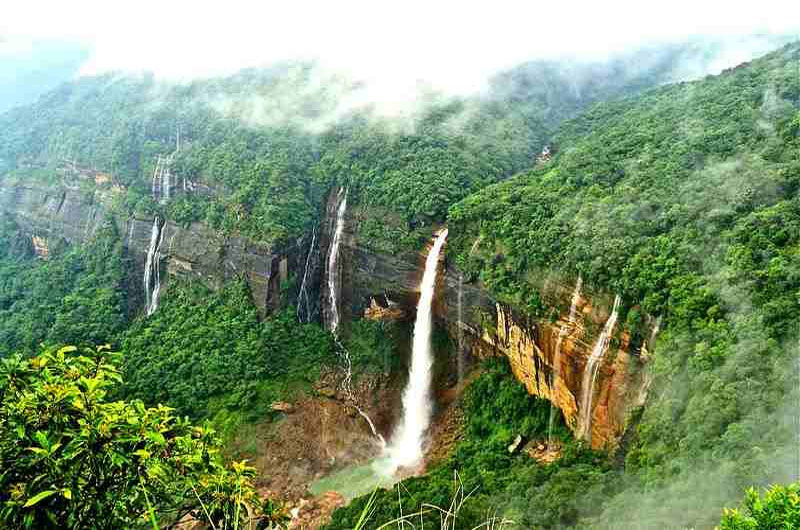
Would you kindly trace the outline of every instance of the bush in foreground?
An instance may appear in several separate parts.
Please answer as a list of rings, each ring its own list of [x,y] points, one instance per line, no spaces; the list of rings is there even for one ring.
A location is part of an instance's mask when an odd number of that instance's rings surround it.
[[[108,394],[123,378],[114,363],[117,357],[107,346],[79,351],[74,347],[48,350],[29,360],[17,355],[0,360],[0,526],[14,528],[121,529],[147,525],[154,528],[189,517],[210,521],[218,528],[236,528],[252,521],[261,529],[281,519],[281,513],[271,503],[262,501],[250,483],[255,471],[241,462],[225,465],[220,455],[219,441],[210,428],[193,426],[173,415],[169,407],[146,408],[141,401],[108,401]]]

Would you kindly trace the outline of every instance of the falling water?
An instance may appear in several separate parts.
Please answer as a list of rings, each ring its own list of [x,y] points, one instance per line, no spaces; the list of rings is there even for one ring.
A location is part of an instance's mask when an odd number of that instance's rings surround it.
[[[163,171],[161,176],[162,182],[162,202],[168,202],[170,198],[171,180],[171,175],[168,166],[165,171]]]
[[[153,264],[155,279],[154,285],[151,297],[150,305],[148,309],[148,316],[154,313],[158,306],[161,285],[160,276],[160,262],[162,257],[161,250],[166,230],[164,225],[162,227]]]
[[[134,218],[130,218],[129,220],[130,228],[126,247],[130,248],[132,245],[134,234],[135,223],[135,219]]]
[[[349,352],[339,338],[338,333],[339,320],[337,279],[338,275],[338,257],[345,221],[344,217],[346,212],[347,202],[347,191],[340,187],[337,197],[338,203],[335,228],[329,251],[327,275],[329,295],[330,312],[329,328],[333,335],[337,346],[337,350],[345,365],[345,376],[342,385],[344,391],[356,410],[367,422],[373,435],[377,438],[381,446],[385,448],[385,440],[377,431],[372,420],[357,404],[352,388],[352,364]],[[308,260],[307,258],[306,275],[308,271]],[[305,276],[303,282],[305,285]]]
[[[151,193],[153,200],[158,201],[160,197],[161,188],[160,179],[160,169],[162,161],[161,157],[157,157],[156,164],[154,170],[151,187]]]
[[[145,306],[148,311],[151,303],[151,295],[150,286],[153,260],[158,242],[159,236],[158,216],[155,216],[151,232],[151,237],[144,270],[144,276],[143,280],[146,300],[145,301]]]
[[[448,233],[446,228],[437,237],[434,244],[427,257],[425,269],[420,289],[420,296],[413,335],[413,346],[409,380],[403,396],[403,418],[388,450],[393,468],[414,466],[419,463],[423,455],[424,435],[429,425],[431,414],[430,390],[433,360],[431,355],[432,305],[437,273],[438,259]]]
[[[561,347],[563,340],[569,332],[569,327],[575,324],[577,305],[580,298],[580,293],[582,285],[582,279],[579,275],[571,300],[571,303],[567,322],[560,328],[555,347],[553,366],[553,370],[550,383],[551,392],[555,392],[556,385],[561,376]],[[550,415],[548,425],[548,448],[552,447],[552,431],[557,408],[555,404],[555,396],[551,397],[551,404]]]
[[[653,328],[652,328],[648,343],[647,344],[648,349],[651,350],[654,348],[655,341],[660,330],[661,323],[662,319],[662,316],[659,316],[655,321]]]
[[[311,310],[307,287],[311,258],[315,248],[316,237],[317,233],[317,228],[315,225],[312,230],[312,239],[309,248],[305,265],[305,268],[298,296],[297,306],[297,313],[298,321],[302,322],[301,313],[301,308],[303,303],[305,304],[306,322],[310,322],[311,318]]]
[[[338,262],[339,249],[341,242],[344,225],[344,218],[346,210],[347,200],[347,194],[341,187],[337,196],[341,197],[344,191],[344,197],[339,199],[334,235],[330,247],[328,258],[328,282],[330,311],[329,330],[336,334],[339,323],[338,296],[337,290]]]
[[[159,218],[156,216],[152,227],[150,244],[147,255],[144,271],[144,283],[146,302],[145,304],[147,316],[152,315],[157,308],[161,284],[160,279],[160,270],[161,248],[166,230],[159,226]]]
[[[594,346],[585,368],[582,384],[582,390],[579,438],[590,439],[591,435],[590,425],[591,421],[593,391],[598,371],[608,347],[611,335],[616,324],[620,299],[619,294],[615,298],[612,311],[603,329]]]

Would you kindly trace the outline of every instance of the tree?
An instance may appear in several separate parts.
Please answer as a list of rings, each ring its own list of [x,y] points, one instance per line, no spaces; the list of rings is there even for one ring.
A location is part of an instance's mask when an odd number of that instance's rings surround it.
[[[747,490],[743,510],[726,510],[722,519],[719,530],[764,530],[800,528],[800,482],[786,486],[775,485],[767,491],[762,498],[754,487]]]
[[[217,528],[234,527],[249,520],[264,528],[283,519],[282,512],[268,501],[261,501],[251,483],[255,470],[240,461],[227,466],[221,458],[219,440],[208,426],[198,427],[176,417],[166,405],[147,409],[141,401],[112,401],[107,397],[122,380],[119,369],[114,364],[118,356],[105,345],[95,349],[70,347],[47,350],[30,360],[17,355],[0,360],[0,526],[18,528],[116,529],[138,527],[146,522],[154,528],[171,524],[187,516],[213,521]]]

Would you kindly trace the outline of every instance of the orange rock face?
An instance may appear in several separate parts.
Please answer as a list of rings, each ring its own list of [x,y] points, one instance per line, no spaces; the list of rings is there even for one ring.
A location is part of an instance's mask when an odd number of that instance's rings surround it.
[[[496,329],[483,328],[477,355],[500,354],[507,357],[516,378],[523,383],[530,394],[549,400],[562,411],[568,427],[574,432],[578,432],[584,371],[598,333],[608,316],[609,307],[590,304],[588,300],[582,298],[578,304],[577,318],[571,323],[566,314],[561,314],[555,322],[531,321],[515,314],[512,309],[496,303]],[[593,390],[590,433],[591,446],[596,449],[615,450],[625,429],[630,409],[640,405],[648,387],[643,368],[646,351],[631,353],[627,331],[618,328],[600,366]]]

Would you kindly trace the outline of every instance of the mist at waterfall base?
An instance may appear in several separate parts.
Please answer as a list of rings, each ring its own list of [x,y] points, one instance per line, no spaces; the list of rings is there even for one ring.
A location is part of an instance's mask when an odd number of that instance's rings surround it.
[[[403,395],[403,415],[388,445],[384,445],[382,455],[370,463],[341,470],[313,483],[309,488],[312,493],[319,494],[331,490],[337,491],[348,499],[367,493],[377,487],[388,487],[401,479],[401,470],[412,472],[418,470],[423,460],[427,431],[430,424],[433,409],[430,390],[432,382],[433,359],[431,341],[433,324],[432,307],[437,275],[439,257],[448,233],[446,229],[439,233],[426,259],[425,269],[420,286],[420,296],[414,328],[411,364],[409,371],[409,380]]]

